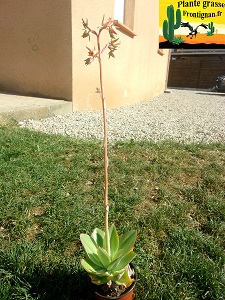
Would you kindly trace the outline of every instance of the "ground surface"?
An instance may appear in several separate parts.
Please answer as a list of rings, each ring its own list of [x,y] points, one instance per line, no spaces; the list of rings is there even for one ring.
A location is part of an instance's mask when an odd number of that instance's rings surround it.
[[[108,135],[110,141],[121,140],[150,140],[156,142],[166,140],[171,140],[188,143],[193,142],[202,142],[206,143],[221,142],[225,142],[225,94],[221,93],[215,93],[186,90],[174,90],[170,93],[164,93],[150,100],[142,102],[132,106],[124,107],[117,109],[108,110]],[[23,127],[27,127],[31,129],[48,133],[52,133],[92,139],[95,138],[102,139],[103,135],[102,122],[102,111],[85,111],[45,119],[37,121],[35,120],[29,120],[19,123]]]

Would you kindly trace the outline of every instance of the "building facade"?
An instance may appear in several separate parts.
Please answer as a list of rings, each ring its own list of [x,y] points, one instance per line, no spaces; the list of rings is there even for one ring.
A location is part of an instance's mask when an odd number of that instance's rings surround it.
[[[86,0],[82,1],[74,0],[19,0],[15,1],[0,1],[0,24],[1,28],[0,35],[1,42],[0,49],[0,92],[39,97],[43,98],[61,99],[72,101],[74,111],[100,109],[101,105],[98,92],[99,80],[98,65],[97,61],[86,67],[84,61],[87,57],[87,51],[86,46],[92,48],[96,43],[93,35],[90,41],[82,38],[82,19],[88,18],[90,26],[96,28],[100,25],[104,14],[106,19],[110,17],[118,19],[117,30],[121,43],[115,58],[108,59],[107,52],[104,56],[103,61],[104,88],[109,108],[124,106],[149,99],[161,93],[166,89],[170,54],[168,50],[158,51],[158,0],[104,0],[92,1]],[[103,35],[103,44],[109,37]]]

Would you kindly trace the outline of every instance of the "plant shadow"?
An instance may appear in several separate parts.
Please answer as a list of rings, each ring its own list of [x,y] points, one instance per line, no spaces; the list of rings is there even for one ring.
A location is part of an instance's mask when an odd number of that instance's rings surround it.
[[[0,278],[3,285],[0,285],[0,293],[3,292],[4,296],[3,298],[8,300],[11,299],[21,299],[44,300],[89,300],[93,299],[93,291],[89,276],[85,271],[73,268],[72,266],[60,265],[62,266],[57,266],[47,271],[41,266],[35,266],[37,267],[29,271],[29,267],[24,269],[24,272],[19,271],[18,265],[13,264],[0,268]],[[1,287],[4,286],[2,291]]]
[[[74,272],[66,272],[62,270],[55,270],[50,274],[42,274],[38,272],[34,274],[29,278],[25,279],[30,283],[32,287],[30,293],[34,299],[47,300],[53,299],[56,300],[84,300],[93,299],[93,293],[88,275],[83,271],[79,270]]]

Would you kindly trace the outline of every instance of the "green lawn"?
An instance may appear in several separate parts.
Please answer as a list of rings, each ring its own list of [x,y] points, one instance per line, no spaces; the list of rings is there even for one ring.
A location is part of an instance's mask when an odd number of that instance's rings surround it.
[[[117,143],[109,146],[109,177],[110,181],[109,196],[111,203],[110,222],[115,222],[119,233],[132,229],[137,229],[138,235],[135,250],[138,254],[134,261],[138,271],[138,281],[136,287],[136,300],[150,299],[192,300],[203,299],[225,299],[225,144],[215,144],[211,145],[197,144],[185,145],[172,142],[158,143],[129,141]],[[103,181],[102,142],[79,140],[66,137],[47,135],[19,128],[15,126],[0,126],[0,249],[0,299],[36,299],[63,300],[70,299],[87,300],[92,298],[88,277],[79,264],[84,254],[79,238],[80,233],[89,233],[96,227],[103,228],[103,197],[102,193]]]

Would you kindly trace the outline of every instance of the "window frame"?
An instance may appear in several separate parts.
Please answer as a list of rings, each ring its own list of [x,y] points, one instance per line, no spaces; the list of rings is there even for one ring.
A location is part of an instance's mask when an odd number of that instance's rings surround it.
[[[134,27],[134,22],[135,4],[135,0],[120,0],[115,0],[114,11],[114,23],[116,28],[126,34],[133,38],[137,34],[133,31]],[[122,12],[117,11],[122,8]],[[121,1],[121,4],[119,6],[120,1]],[[123,18],[122,16],[123,14]]]

